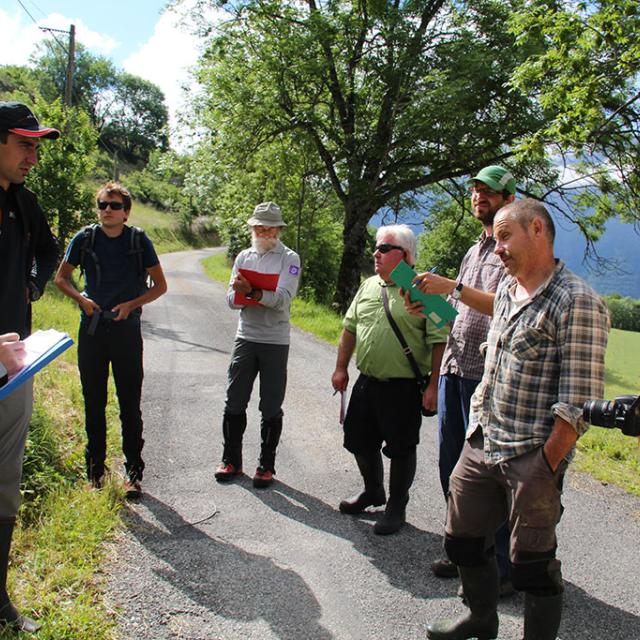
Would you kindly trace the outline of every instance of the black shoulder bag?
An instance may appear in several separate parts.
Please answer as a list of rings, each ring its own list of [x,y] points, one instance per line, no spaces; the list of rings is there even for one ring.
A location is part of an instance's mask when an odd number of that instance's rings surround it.
[[[386,287],[381,287],[381,292],[384,309],[389,323],[402,347],[404,353],[408,360],[416,378],[421,394],[424,392],[429,383],[430,375],[423,376],[420,370],[413,354],[397,324],[393,318],[389,306],[389,302]],[[436,411],[427,410],[421,405],[421,412],[423,416],[428,417],[436,415]]]

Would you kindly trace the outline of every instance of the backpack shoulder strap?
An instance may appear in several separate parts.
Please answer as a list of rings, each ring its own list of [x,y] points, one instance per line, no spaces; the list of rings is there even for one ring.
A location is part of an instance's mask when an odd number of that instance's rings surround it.
[[[95,239],[97,228],[100,226],[96,223],[85,226],[82,231],[83,232],[80,249],[80,271],[82,275],[84,275],[87,256],[91,258],[95,266],[96,274],[96,287],[100,287],[101,275],[101,270],[98,257],[94,250]]]

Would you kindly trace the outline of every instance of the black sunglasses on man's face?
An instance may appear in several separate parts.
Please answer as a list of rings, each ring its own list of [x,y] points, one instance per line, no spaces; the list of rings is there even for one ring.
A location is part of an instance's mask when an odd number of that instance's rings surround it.
[[[97,201],[97,205],[100,210],[106,210],[108,206],[115,211],[124,209],[124,203],[115,201]]]
[[[387,243],[383,243],[376,246],[374,249],[382,254],[385,254],[393,250],[399,250],[404,252],[406,250],[400,246]]]

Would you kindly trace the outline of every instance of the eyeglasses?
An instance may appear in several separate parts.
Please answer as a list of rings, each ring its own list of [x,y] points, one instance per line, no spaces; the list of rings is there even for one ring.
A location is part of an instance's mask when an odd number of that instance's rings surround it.
[[[116,211],[124,209],[124,203],[115,201],[97,201],[97,205],[100,210],[106,210],[109,206],[112,210]]]
[[[469,188],[469,192],[473,195],[474,194],[489,196],[499,196],[503,194],[488,187],[479,187],[473,186]]]
[[[385,254],[393,250],[400,250],[406,252],[404,248],[400,246],[387,243],[383,243],[375,247],[375,251],[377,251],[382,254]]]

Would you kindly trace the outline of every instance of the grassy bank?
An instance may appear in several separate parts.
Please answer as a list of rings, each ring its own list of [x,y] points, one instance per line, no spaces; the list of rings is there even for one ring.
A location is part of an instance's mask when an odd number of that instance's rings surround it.
[[[578,453],[573,467],[587,472],[603,482],[613,483],[634,494],[640,495],[640,439],[625,436],[617,429],[607,429],[593,426],[578,443]],[[640,333],[612,329],[610,334],[606,360],[605,399],[627,394],[638,394],[640,390],[640,362],[637,357],[640,352]],[[333,344],[337,344],[341,329],[341,320],[339,316],[325,307],[294,298],[291,317],[293,324]],[[223,282],[229,281],[230,268],[224,254],[216,254],[206,259],[203,264],[210,278]]]

